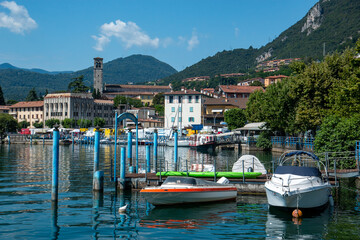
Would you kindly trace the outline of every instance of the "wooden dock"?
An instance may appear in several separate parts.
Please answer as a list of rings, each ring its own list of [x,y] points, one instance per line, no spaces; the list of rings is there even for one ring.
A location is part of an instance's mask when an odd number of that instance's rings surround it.
[[[265,194],[265,189],[264,185],[267,180],[271,178],[271,174],[267,175],[264,174],[254,179],[246,178],[245,179],[241,178],[228,178],[231,184],[234,184],[237,188],[239,194]],[[147,186],[159,186],[166,178],[166,176],[162,176],[161,178],[154,173],[128,173],[125,177],[126,187],[133,189],[141,189]],[[336,186],[335,178],[332,176],[330,176],[329,181],[332,186]],[[201,178],[201,179],[210,181],[214,181],[214,178]],[[119,186],[122,184],[117,184]],[[119,179],[118,182],[119,183]]]

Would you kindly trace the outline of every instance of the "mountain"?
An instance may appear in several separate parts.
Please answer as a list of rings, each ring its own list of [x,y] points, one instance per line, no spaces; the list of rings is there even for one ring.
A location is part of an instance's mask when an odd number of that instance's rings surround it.
[[[54,71],[50,72],[42,69],[33,68],[31,69],[19,68],[8,63],[2,63],[4,64],[0,64],[0,69],[19,69],[32,72],[47,74],[51,74],[66,73],[70,73],[73,71]]]
[[[163,79],[162,83],[167,83],[185,78],[205,75],[212,76],[221,73],[230,73],[243,72],[250,68],[254,68],[258,63],[268,60],[288,58],[296,58],[322,60],[324,49],[327,54],[336,51],[340,51],[350,46],[354,46],[356,41],[360,36],[360,0],[321,0],[312,7],[304,17],[292,26],[280,34],[276,39],[264,46],[258,49],[251,48],[247,49],[235,49],[231,51],[225,51],[219,52],[213,56],[208,57],[193,65],[175,74]]]
[[[73,77],[74,78],[84,74],[84,84],[91,87],[93,83],[93,67],[78,71],[69,73],[65,72],[56,73],[51,73],[41,69],[23,69],[15,67],[8,63],[0,64],[0,86],[1,86],[6,100],[12,99],[15,100],[24,100],[31,89],[34,87],[38,94],[44,94],[46,90],[50,93],[56,91],[67,90],[67,86],[71,82]],[[106,63],[104,63],[104,82],[111,84],[125,84],[129,82],[138,83],[142,83],[157,80],[173,74],[177,72],[173,67],[150,56],[140,55],[133,55],[128,57],[116,59]]]

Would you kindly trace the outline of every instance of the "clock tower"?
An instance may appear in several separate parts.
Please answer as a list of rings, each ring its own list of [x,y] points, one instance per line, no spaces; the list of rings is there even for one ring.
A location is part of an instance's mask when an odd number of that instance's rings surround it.
[[[94,59],[94,90],[98,91],[101,95],[103,92],[103,58],[97,57],[95,58]]]

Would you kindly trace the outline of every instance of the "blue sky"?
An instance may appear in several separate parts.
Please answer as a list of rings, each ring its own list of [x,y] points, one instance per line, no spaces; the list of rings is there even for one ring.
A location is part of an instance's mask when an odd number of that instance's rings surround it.
[[[299,21],[317,1],[313,0],[135,0],[29,0],[4,1],[0,0],[0,63],[8,62],[18,67],[27,68],[39,68],[51,71],[76,71],[92,66],[94,57],[101,57],[107,62],[120,57],[125,57],[135,54],[150,55],[172,66],[179,71],[221,51],[252,46],[258,48],[272,40],[289,27]]]

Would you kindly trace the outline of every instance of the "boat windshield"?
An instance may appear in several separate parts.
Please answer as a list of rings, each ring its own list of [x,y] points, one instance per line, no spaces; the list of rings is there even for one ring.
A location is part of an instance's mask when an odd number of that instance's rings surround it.
[[[275,171],[275,174],[290,174],[302,176],[312,176],[321,177],[321,173],[318,168],[312,167],[307,167],[289,166],[278,166]]]
[[[196,185],[196,180],[195,178],[175,177],[167,177],[163,184],[170,185],[175,185],[179,184],[184,185]]]

